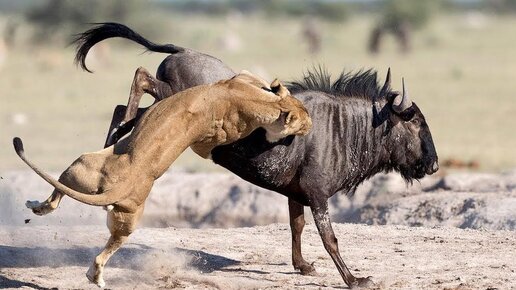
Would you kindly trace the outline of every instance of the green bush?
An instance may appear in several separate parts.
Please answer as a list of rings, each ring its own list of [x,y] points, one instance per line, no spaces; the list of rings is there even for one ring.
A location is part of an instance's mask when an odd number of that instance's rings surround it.
[[[301,17],[309,15],[332,21],[342,21],[347,19],[349,15],[349,4],[342,2],[312,1],[284,0],[264,0],[260,1],[240,0],[214,1],[215,2],[194,0],[190,1],[181,0],[168,3],[162,5],[172,10],[180,11],[188,13],[201,13],[211,15],[224,15],[233,10],[239,11],[246,14],[261,12],[274,17],[288,16]]]
[[[512,13],[516,12],[516,0],[489,0],[485,2],[487,3],[486,4],[490,9],[495,11],[499,13]]]

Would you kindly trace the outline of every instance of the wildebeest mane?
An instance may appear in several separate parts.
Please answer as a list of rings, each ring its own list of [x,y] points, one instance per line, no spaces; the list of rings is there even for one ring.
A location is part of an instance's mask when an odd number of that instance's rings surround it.
[[[354,73],[352,72],[343,71],[337,79],[332,82],[331,79],[331,74],[322,66],[315,66],[312,68],[307,70],[304,74],[302,80],[290,82],[287,87],[293,94],[305,91],[316,91],[323,92],[332,96],[340,98],[361,98],[369,100],[376,100],[394,94],[390,89],[380,96],[380,92],[381,88],[377,81],[377,73],[374,69],[362,70]]]

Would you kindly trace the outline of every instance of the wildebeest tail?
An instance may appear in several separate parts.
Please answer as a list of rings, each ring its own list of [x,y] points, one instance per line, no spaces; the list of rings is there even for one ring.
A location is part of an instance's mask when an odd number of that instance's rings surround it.
[[[80,202],[95,206],[104,206],[113,204],[123,199],[128,196],[117,196],[111,192],[108,194],[105,192],[98,194],[92,195],[79,192],[72,189],[63,184],[48,174],[44,172],[35,165],[25,157],[23,143],[21,139],[16,136],[13,140],[13,144],[16,152],[21,159],[32,169],[46,181],[52,185],[56,190]]]
[[[76,35],[76,36],[72,43],[76,44],[77,46],[76,50],[75,63],[81,66],[81,68],[89,72],[93,72],[86,67],[85,61],[88,51],[97,43],[109,38],[119,37],[128,39],[138,43],[146,48],[150,51],[173,54],[184,51],[184,48],[169,44],[162,45],[154,43],[146,39],[142,36],[128,27],[122,24],[111,22],[104,23],[96,23],[96,26],[82,33]]]

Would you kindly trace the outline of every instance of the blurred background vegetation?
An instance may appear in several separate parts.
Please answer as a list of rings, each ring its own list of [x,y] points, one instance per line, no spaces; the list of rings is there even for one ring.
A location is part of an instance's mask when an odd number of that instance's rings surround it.
[[[160,54],[142,54],[143,49],[130,41],[110,40],[101,43],[92,50],[87,61],[96,74],[83,73],[73,65],[74,46],[68,46],[73,35],[91,27],[90,23],[112,21],[124,23],[155,42],[172,43],[213,55],[237,70],[247,69],[270,79],[276,77],[286,80],[299,79],[305,69],[318,64],[325,65],[335,76],[342,71],[373,67],[383,76],[389,66],[393,69],[395,84],[398,89],[401,76],[406,78],[412,97],[422,109],[428,119],[441,160],[476,170],[499,170],[516,167],[516,52],[516,0],[372,0],[358,1],[234,0],[208,1],[164,0],[142,1],[132,0],[92,1],[52,0],[43,1],[19,0],[0,0],[0,171],[25,168],[15,155],[10,143],[13,136],[24,137],[29,152],[37,163],[54,170],[63,169],[82,152],[101,149],[114,105],[126,102],[135,68],[142,65],[153,72],[166,55]],[[187,152],[176,164],[191,170],[223,170]]]

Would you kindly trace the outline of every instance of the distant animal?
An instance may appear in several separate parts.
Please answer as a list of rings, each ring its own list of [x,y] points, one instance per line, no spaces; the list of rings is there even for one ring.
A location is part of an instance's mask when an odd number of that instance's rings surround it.
[[[55,188],[52,196],[58,196],[59,202],[63,193],[85,204],[97,206],[110,206],[107,223],[111,236],[103,251],[98,255],[87,273],[88,279],[102,288],[105,284],[103,277],[103,268],[107,261],[127,239],[134,230],[144,208],[145,201],[154,183],[169,167],[183,151],[189,147],[202,157],[209,158],[211,150],[216,146],[230,143],[246,136],[259,127],[266,129],[268,142],[275,142],[287,136],[296,135],[306,135],[311,127],[310,117],[301,102],[291,96],[286,88],[276,79],[270,86],[262,80],[248,73],[242,73],[232,78],[212,84],[199,86],[183,91],[156,104],[146,111],[130,136],[114,145],[97,152],[83,154],[67,169],[63,172],[58,181],[38,168],[25,157],[21,139],[15,138],[13,142],[17,154],[38,174]]]
[[[7,45],[6,44],[3,39],[0,38],[0,69],[2,69],[4,65],[7,60],[9,54],[9,50]]]
[[[368,45],[368,49],[371,54],[378,54],[380,51],[382,39],[386,36],[384,35],[392,34],[399,45],[400,51],[405,54],[409,53],[411,49],[411,42],[412,38],[411,35],[412,27],[409,21],[400,17],[391,16],[386,18],[376,24],[370,34]]]
[[[307,73],[303,81],[289,85],[294,96],[302,101],[312,117],[314,128],[308,136],[289,137],[274,143],[267,142],[264,129],[258,129],[245,138],[231,145],[215,147],[212,151],[212,158],[215,162],[254,184],[276,191],[288,197],[290,224],[292,235],[292,264],[303,275],[315,274],[315,268],[303,258],[301,251],[301,235],[305,224],[304,215],[304,206],[310,206],[325,248],[333,259],[345,283],[349,286],[369,283],[369,279],[354,277],[344,263],[338,252],[337,241],[333,233],[327,211],[327,198],[338,191],[351,192],[363,181],[381,171],[399,171],[408,182],[438,170],[438,160],[428,126],[423,115],[417,106],[411,102],[406,93],[400,95],[391,89],[390,69],[383,87],[378,89],[375,71],[370,71],[354,74],[343,74],[332,84],[329,76],[320,70]],[[214,57],[191,50],[169,45],[158,45],[148,41],[124,25],[112,23],[98,25],[77,38],[78,48],[75,60],[86,70],[85,60],[88,50],[96,43],[110,37],[121,37],[133,40],[153,51],[172,53],[159,66],[156,80],[148,74],[137,74],[131,91],[128,114],[124,114],[125,106],[116,107],[108,141],[114,142],[130,130],[132,122],[121,125],[119,120],[135,120],[139,98],[132,97],[146,92],[154,95],[157,100],[164,99],[166,90],[179,90],[204,82],[215,81],[220,77],[234,73],[229,67]],[[45,204],[33,209],[37,214],[47,213],[40,210],[57,208],[59,194],[52,196]]]
[[[308,18],[303,21],[302,26],[302,35],[303,39],[308,45],[308,52],[313,55],[315,55],[319,53],[321,49],[322,42],[321,37],[321,32],[315,19],[311,18]]]

